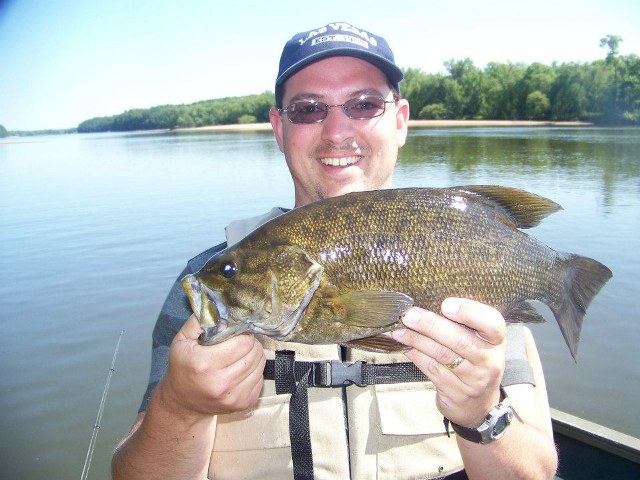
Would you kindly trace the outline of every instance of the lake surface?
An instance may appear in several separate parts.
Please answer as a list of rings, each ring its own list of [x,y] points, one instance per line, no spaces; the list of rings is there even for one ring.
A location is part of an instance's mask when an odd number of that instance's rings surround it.
[[[0,478],[32,479],[77,478],[81,474],[119,332],[124,331],[100,426],[89,478],[108,478],[111,450],[132,424],[146,384],[150,357],[150,336],[158,311],[173,280],[191,256],[223,240],[223,227],[233,219],[260,214],[273,206],[292,206],[293,190],[284,161],[270,133],[153,133],[80,135],[6,139],[0,143],[0,295],[0,432]],[[614,276],[592,303],[585,320],[576,364],[572,359],[555,322],[532,326],[544,364],[551,406],[640,437],[640,417],[636,412],[640,394],[637,354],[640,341],[639,239],[640,234],[640,129],[494,127],[413,129],[401,154],[393,186],[445,186],[479,183],[494,183],[523,188],[553,199],[565,207],[528,232],[558,250],[594,257],[613,269]]]

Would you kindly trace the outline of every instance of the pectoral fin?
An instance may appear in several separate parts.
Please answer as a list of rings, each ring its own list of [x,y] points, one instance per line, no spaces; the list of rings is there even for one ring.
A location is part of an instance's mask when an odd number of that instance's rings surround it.
[[[343,312],[340,321],[350,326],[369,328],[383,328],[396,323],[399,319],[414,303],[412,298],[400,292],[384,291],[351,291],[335,297],[331,301],[336,309]]]

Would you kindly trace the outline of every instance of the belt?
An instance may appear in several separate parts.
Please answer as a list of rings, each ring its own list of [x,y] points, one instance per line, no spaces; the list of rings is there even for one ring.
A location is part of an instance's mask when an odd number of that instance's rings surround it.
[[[428,377],[411,362],[384,364],[374,364],[361,361],[346,363],[337,360],[319,361],[295,361],[295,352],[287,350],[277,350],[275,360],[267,360],[264,371],[264,379],[275,380],[276,394],[291,393],[289,416],[289,429],[295,480],[313,480],[313,460],[310,437],[307,389],[312,387],[329,388],[339,388],[352,385],[363,387],[369,385],[429,381]]]

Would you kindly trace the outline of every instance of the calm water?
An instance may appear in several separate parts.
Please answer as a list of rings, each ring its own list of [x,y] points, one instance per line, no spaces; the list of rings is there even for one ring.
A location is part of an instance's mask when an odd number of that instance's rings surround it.
[[[229,133],[199,134],[154,133],[42,137],[0,142],[0,274],[0,323],[3,333],[0,343],[0,478],[50,479],[80,477],[118,334],[125,329],[100,428],[89,478],[108,478],[111,450],[133,421],[146,382],[149,365],[150,334],[167,290],[188,258],[223,239],[223,226],[233,219],[260,213],[275,205],[291,206],[293,191],[286,167],[270,133]],[[577,364],[572,359],[555,322],[532,327],[544,362],[552,406],[640,437],[640,419],[635,411],[640,395],[637,353],[640,340],[638,274],[640,242],[640,130],[583,128],[463,128],[412,130],[407,146],[402,150],[394,186],[446,186],[471,183],[496,183],[524,188],[556,200],[565,208],[529,232],[556,249],[595,257],[613,269],[614,276],[590,307],[583,329]]]

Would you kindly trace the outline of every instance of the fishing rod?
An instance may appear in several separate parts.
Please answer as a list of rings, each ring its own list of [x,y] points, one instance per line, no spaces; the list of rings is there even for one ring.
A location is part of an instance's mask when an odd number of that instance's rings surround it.
[[[121,340],[125,330],[121,330],[114,352],[104,389],[101,399],[95,424],[94,425],[92,434],[83,469],[81,476],[81,480],[86,480],[88,476],[90,465],[95,447],[97,437],[100,426],[101,419],[104,409],[107,394],[112,376],[115,371],[115,364]]]

